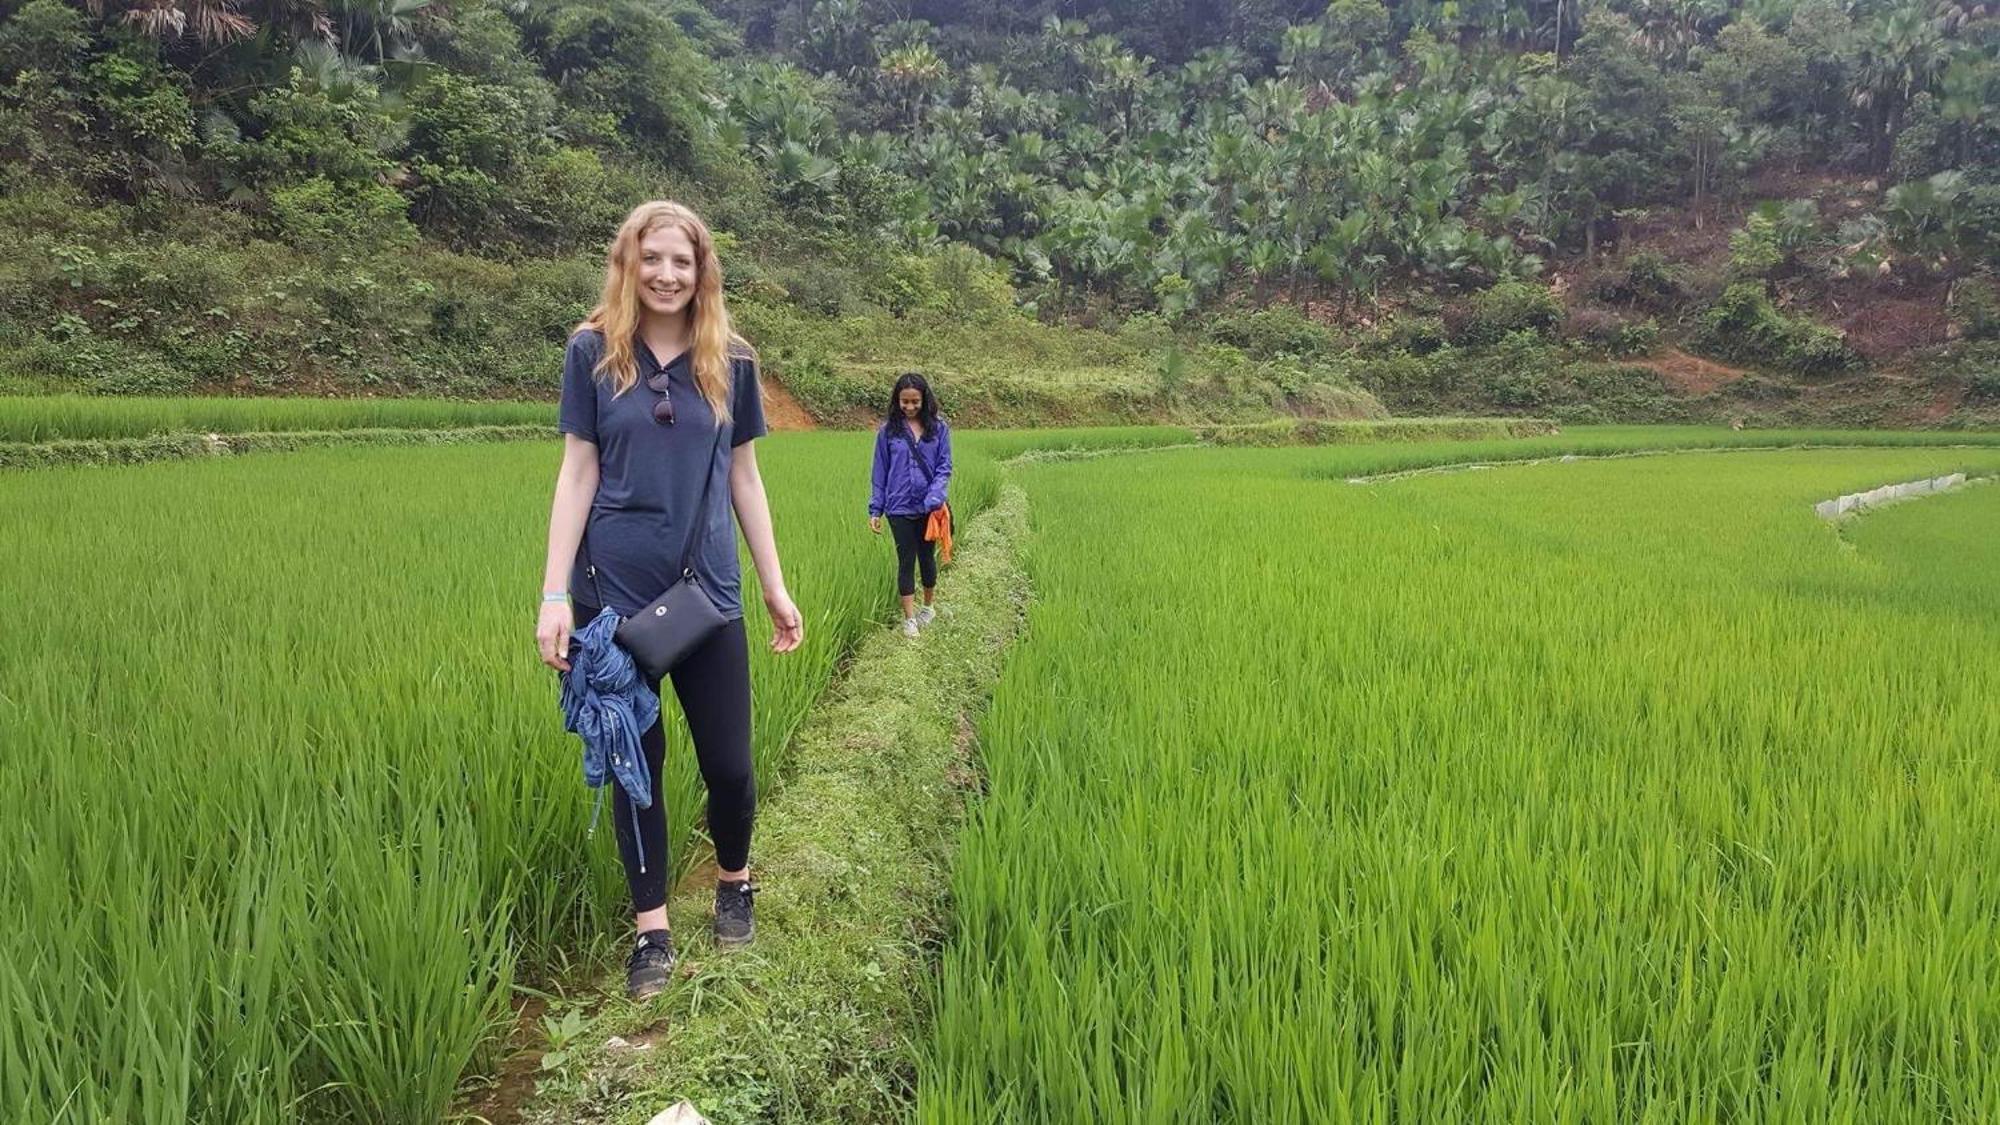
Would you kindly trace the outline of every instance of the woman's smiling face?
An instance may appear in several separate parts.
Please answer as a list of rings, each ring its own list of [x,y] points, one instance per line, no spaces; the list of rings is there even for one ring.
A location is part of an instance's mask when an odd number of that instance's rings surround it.
[[[907,419],[916,419],[921,411],[923,397],[921,391],[913,387],[908,387],[900,391],[898,395],[898,405]]]
[[[668,226],[652,231],[640,241],[638,269],[639,299],[645,312],[663,315],[676,315],[686,311],[694,293],[698,272],[694,245],[684,229],[678,226]]]

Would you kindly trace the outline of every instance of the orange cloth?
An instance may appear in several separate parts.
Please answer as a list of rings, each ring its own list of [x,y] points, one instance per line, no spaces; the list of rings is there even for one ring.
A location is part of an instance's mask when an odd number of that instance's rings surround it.
[[[941,564],[951,563],[953,548],[950,508],[947,503],[930,513],[925,529],[924,538],[937,544],[937,561]]]

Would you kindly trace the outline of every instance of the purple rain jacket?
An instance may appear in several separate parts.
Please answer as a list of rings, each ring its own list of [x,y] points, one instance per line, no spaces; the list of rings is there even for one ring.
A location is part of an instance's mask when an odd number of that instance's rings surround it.
[[[878,428],[875,445],[869,515],[923,516],[944,504],[952,468],[950,427],[941,417],[931,433],[914,443],[917,459],[913,459],[907,428],[899,418],[893,431],[887,423]]]

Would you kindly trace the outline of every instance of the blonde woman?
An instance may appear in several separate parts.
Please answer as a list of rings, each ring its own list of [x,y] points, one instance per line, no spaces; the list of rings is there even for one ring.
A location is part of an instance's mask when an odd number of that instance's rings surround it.
[[[735,529],[740,524],[773,625],[772,651],[789,653],[803,642],[802,619],[786,590],[753,442],[766,432],[755,353],[731,328],[712,236],[699,216],[674,201],[653,201],[634,208],[609,245],[601,300],[568,340],[559,413],[565,445],[550,517],[537,641],[544,663],[567,672],[571,634],[607,606],[626,618],[653,602],[679,577],[676,553],[684,542],[698,542],[692,565],[702,588],[729,620],[727,626],[691,652],[670,674],[708,793],[708,825],[717,853],[715,936],[721,947],[744,945],[754,933],[748,854],[755,809],[751,748],[751,691]],[[658,721],[640,739],[654,787],[651,806],[636,813],[619,785],[612,786],[619,849],[634,902],[637,939],[627,967],[627,992],[636,1000],[656,995],[670,979],[675,956],[665,908],[669,863],[640,858],[666,856],[666,813],[659,794],[666,737]]]

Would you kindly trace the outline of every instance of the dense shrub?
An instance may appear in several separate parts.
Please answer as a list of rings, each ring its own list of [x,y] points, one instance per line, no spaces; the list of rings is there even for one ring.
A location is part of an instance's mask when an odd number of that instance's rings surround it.
[[[1561,301],[1545,286],[1531,282],[1508,280],[1475,294],[1468,306],[1448,310],[1445,323],[1452,343],[1462,346],[1473,346],[1496,343],[1516,332],[1542,333],[1554,328],[1564,316]]]
[[[1773,276],[1792,263],[1795,255],[1814,241],[1818,234],[1819,216],[1817,204],[1808,198],[1782,202],[1766,200],[1747,216],[1743,226],[1730,236],[1730,274],[1737,279],[1753,279]]]
[[[1787,381],[1751,374],[1729,382],[1722,389],[1722,393],[1734,400],[1752,403],[1772,403],[1789,401],[1798,397],[1800,390],[1796,384]]]
[[[646,158],[672,168],[706,168],[715,157],[704,137],[702,102],[711,68],[674,18],[675,6],[651,3],[646,0],[567,0],[563,3],[526,6],[521,16],[523,46],[572,105],[585,112],[568,119],[579,124],[596,114],[612,146],[628,146]]]
[[[1760,278],[1770,275],[1785,259],[1785,253],[1779,242],[1775,224],[1763,215],[1751,214],[1743,227],[1732,233],[1729,241],[1730,251],[1729,267],[1732,274],[1742,278]]]
[[[89,44],[88,26],[84,12],[78,7],[55,0],[28,0],[0,25],[0,78],[10,82],[23,71],[58,72],[73,63]]]
[[[865,293],[860,272],[835,261],[819,257],[806,257],[769,268],[767,274],[770,281],[780,287],[788,300],[809,312],[830,318],[862,312]]]
[[[1631,253],[1622,268],[1607,271],[1597,277],[1590,291],[1593,297],[1609,303],[1630,305],[1659,310],[1670,306],[1684,297],[1685,287],[1680,270],[1656,250],[1644,249]]]
[[[1005,267],[973,247],[951,242],[925,257],[929,285],[937,308],[946,313],[978,322],[1013,313],[1015,305],[1015,294]]]
[[[1658,324],[1650,318],[1637,320],[1603,309],[1579,308],[1571,311],[1565,319],[1563,333],[1565,337],[1610,357],[1620,358],[1647,354],[1658,346],[1660,335]]]
[[[1307,357],[1323,354],[1332,348],[1332,334],[1328,329],[1291,305],[1278,304],[1248,312],[1228,312],[1217,315],[1209,324],[1209,334],[1215,340],[1241,348],[1250,356],[1261,359],[1280,354]]]
[[[1832,374],[1855,368],[1861,361],[1838,330],[1778,311],[1759,282],[1732,283],[1701,316],[1699,330],[1701,345],[1711,352],[1734,361],[1767,366],[1810,375]]]
[[[1444,321],[1441,317],[1426,315],[1403,315],[1395,318],[1388,324],[1386,335],[1391,344],[1414,355],[1428,355],[1447,345],[1447,335]]]
[[[1978,402],[2000,404],[2000,343],[1988,341],[1953,350],[1951,369],[1963,375],[1967,382],[1968,398]]]
[[[292,244],[308,250],[367,254],[406,246],[416,239],[416,232],[406,215],[406,200],[394,190],[373,182],[343,187],[323,177],[317,177],[275,190],[270,198],[272,216],[280,236]]]
[[[403,139],[403,128],[373,86],[362,85],[336,93],[323,88],[301,68],[293,67],[285,84],[252,98],[244,122],[215,119],[208,126],[204,152],[228,179],[249,187],[268,188],[320,179],[346,189],[379,182],[395,167],[390,155]]]
[[[1553,413],[1570,421],[1666,422],[1690,420],[1687,406],[1673,395],[1656,372],[1641,366],[1579,359],[1527,329],[1509,335],[1498,344],[1479,348],[1446,348],[1426,357],[1400,351],[1358,359],[1353,366],[1354,379],[1398,414],[1431,414]],[[1588,403],[1595,411],[1578,409]]]
[[[1954,285],[1951,294],[1952,318],[1964,339],[1974,341],[2000,339],[2000,284],[1990,277],[1975,276],[1961,279]]]
[[[543,121],[536,120],[523,100],[510,89],[447,72],[438,72],[410,92],[409,166],[412,177],[412,214],[429,233],[472,244],[506,239],[508,223],[516,217],[510,182],[544,152]]]

